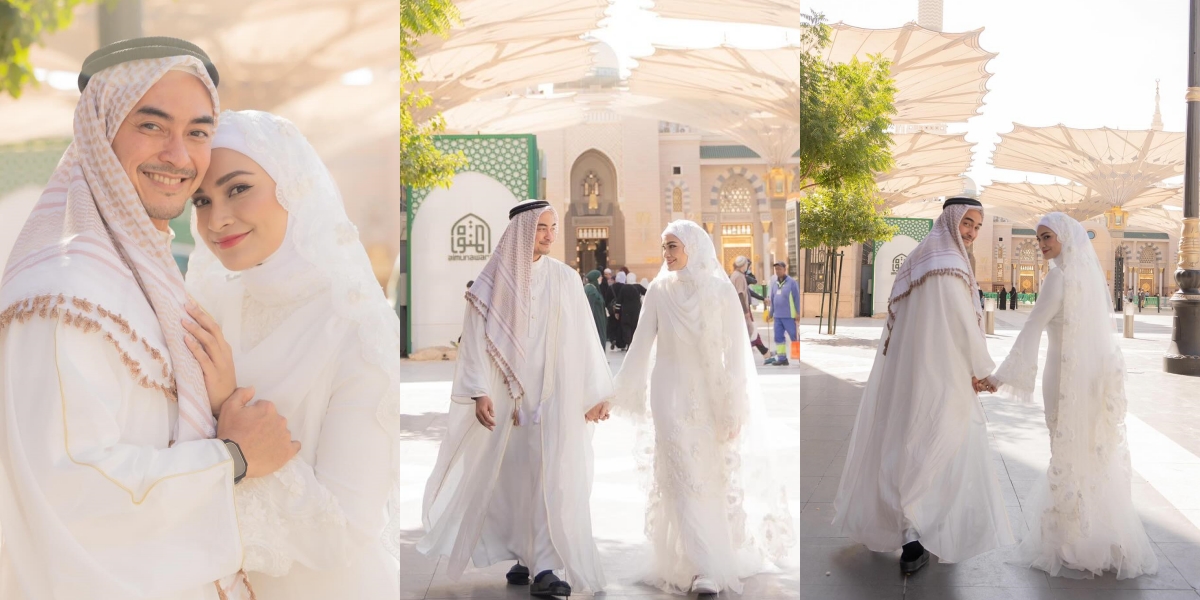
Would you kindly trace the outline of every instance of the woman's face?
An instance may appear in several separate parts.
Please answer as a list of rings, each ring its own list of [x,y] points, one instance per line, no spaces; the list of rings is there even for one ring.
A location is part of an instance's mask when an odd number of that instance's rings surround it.
[[[688,256],[685,251],[684,245],[680,239],[673,234],[665,234],[662,246],[662,255],[669,271],[679,271],[686,267],[688,260]]]
[[[241,271],[260,264],[280,247],[285,237],[287,222],[287,212],[276,199],[276,183],[256,161],[234,150],[220,148],[212,150],[211,164],[199,188],[192,197],[198,231],[204,242],[226,268],[232,271]]]
[[[1055,232],[1042,224],[1037,227],[1037,237],[1041,251],[1047,260],[1055,258],[1061,254],[1062,249],[1062,245]]]

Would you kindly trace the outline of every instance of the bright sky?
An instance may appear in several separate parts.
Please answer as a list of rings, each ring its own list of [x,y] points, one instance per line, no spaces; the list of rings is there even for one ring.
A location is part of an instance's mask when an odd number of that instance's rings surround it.
[[[1021,181],[1021,174],[997,170],[986,163],[1001,133],[1011,132],[1013,122],[1034,126],[1061,124],[1084,128],[1105,126],[1124,129],[1147,129],[1154,111],[1155,79],[1161,79],[1162,117],[1166,131],[1184,130],[1187,65],[1188,2],[1179,0],[944,0],[943,31],[955,33],[984,28],[980,41],[983,49],[1000,54],[987,67],[993,75],[981,114],[967,122],[968,141],[976,142],[974,162],[968,175],[981,185],[996,180]],[[865,28],[892,28],[917,19],[918,0],[804,0],[803,10],[824,13],[830,23],[841,21]]]

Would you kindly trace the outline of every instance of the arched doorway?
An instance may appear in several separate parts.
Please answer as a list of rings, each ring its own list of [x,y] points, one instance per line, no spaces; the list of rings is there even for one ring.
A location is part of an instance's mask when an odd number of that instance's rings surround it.
[[[1025,240],[1018,245],[1015,253],[1017,277],[1016,286],[1019,292],[1026,294],[1038,292],[1040,281],[1040,251],[1036,243],[1032,240]]]
[[[570,202],[564,219],[562,233],[566,250],[566,261],[580,273],[585,273],[593,269],[616,268],[625,264],[624,221],[617,198],[617,172],[611,160],[601,152],[593,149],[582,153],[572,166],[570,177]]]
[[[763,277],[771,271],[765,264],[771,256],[767,246],[767,230],[770,220],[765,193],[765,185],[757,176],[743,168],[737,168],[718,178],[710,202],[711,207],[716,209],[715,213],[707,213],[703,216],[707,226],[715,226],[715,239],[721,261],[727,271],[732,271],[732,265],[737,256],[746,256],[757,271],[761,268]]]

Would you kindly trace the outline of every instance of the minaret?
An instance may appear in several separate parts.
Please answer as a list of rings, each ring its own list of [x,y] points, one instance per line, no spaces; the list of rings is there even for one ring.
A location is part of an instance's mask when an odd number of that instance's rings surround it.
[[[1151,128],[1152,131],[1163,131],[1163,124],[1160,107],[1160,103],[1159,80],[1156,80],[1156,86],[1155,109],[1152,121]]]
[[[919,0],[917,24],[929,30],[941,32],[943,25],[943,0]]]

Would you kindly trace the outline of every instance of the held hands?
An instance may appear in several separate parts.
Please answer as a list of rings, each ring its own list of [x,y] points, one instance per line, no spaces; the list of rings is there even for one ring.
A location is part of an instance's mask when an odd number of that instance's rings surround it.
[[[247,467],[246,478],[253,478],[268,475],[281,468],[298,453],[301,447],[300,442],[292,440],[285,418],[278,414],[273,403],[264,400],[248,405],[254,394],[254,388],[239,388],[222,404],[217,424],[217,439],[230,439],[237,443],[246,459]]]
[[[212,411],[214,415],[219,413],[222,403],[233,394],[237,386],[232,349],[226,341],[219,325],[193,300],[189,299],[185,308],[195,322],[185,318],[181,322],[188,333],[184,336],[186,345],[199,363],[203,373]]]
[[[995,393],[998,388],[993,378],[990,376],[982,380],[972,377],[972,387],[977,394],[982,392]]]
[[[585,413],[585,419],[589,422],[594,423],[608,419],[610,415],[611,405],[609,401],[605,400],[597,404]]]

